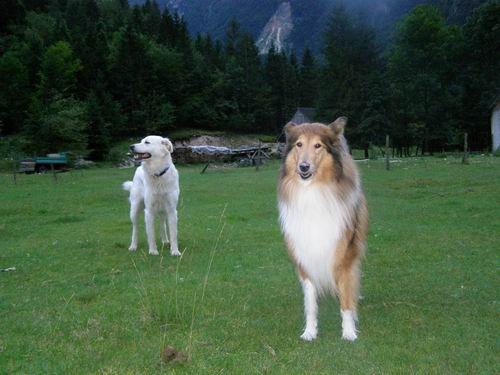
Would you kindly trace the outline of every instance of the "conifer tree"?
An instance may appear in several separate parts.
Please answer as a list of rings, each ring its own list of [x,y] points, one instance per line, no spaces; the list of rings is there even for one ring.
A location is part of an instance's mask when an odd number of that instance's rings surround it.
[[[299,84],[300,88],[299,92],[300,96],[299,102],[300,106],[305,107],[314,107],[316,102],[317,94],[317,75],[315,61],[310,49],[306,47],[303,53],[300,69],[299,80]]]

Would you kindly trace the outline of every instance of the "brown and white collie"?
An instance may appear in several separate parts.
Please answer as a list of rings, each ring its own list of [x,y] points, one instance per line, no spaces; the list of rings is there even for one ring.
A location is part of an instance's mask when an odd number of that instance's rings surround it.
[[[278,187],[278,201],[281,226],[290,257],[295,264],[303,288],[306,324],[301,338],[308,341],[315,339],[317,335],[318,296],[329,293],[339,297],[342,320],[342,338],[352,341],[356,339],[357,304],[359,296],[360,272],[360,264],[365,248],[368,223],[368,212],[357,169],[351,156],[343,132],[348,118],[341,117],[329,125],[310,123],[299,125],[290,123],[285,126],[287,144]]]

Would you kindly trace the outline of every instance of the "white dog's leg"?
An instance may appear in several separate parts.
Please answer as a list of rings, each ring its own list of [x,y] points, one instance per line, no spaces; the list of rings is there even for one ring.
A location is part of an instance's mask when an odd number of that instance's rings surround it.
[[[130,217],[132,224],[132,234],[131,243],[129,249],[131,251],[135,251],[137,250],[138,242],[138,224],[139,214],[140,204],[138,203],[131,203],[130,213]]]
[[[154,213],[147,209],[145,211],[145,220],[147,237],[149,249],[149,254],[154,255],[159,255],[157,248],[155,239],[154,220]]]
[[[178,249],[177,236],[177,211],[175,207],[174,208],[170,208],[167,213],[168,219],[168,224],[170,239],[170,245],[171,255],[176,256],[182,255],[181,254]]]
[[[303,340],[310,341],[314,340],[317,336],[317,314],[318,310],[317,299],[317,293],[315,287],[309,279],[301,279],[301,283],[303,288],[306,325],[305,329],[302,335],[300,336]]]
[[[165,245],[169,243],[169,240],[167,232],[167,228],[166,219],[167,221],[166,215],[163,215],[161,216],[160,231],[162,242],[162,244]]]

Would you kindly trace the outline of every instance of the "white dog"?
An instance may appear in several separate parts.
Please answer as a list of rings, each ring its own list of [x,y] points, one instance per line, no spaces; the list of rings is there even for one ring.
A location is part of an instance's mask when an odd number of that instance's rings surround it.
[[[177,205],[180,191],[178,173],[172,161],[171,154],[173,146],[169,139],[158,136],[148,136],[139,143],[130,146],[130,150],[134,153],[135,160],[142,160],[142,165],[136,171],[133,180],[124,182],[122,187],[130,193],[130,216],[132,223],[132,237],[129,251],[136,251],[138,244],[138,219],[140,210],[144,208],[147,238],[149,247],[149,255],[159,255],[155,240],[154,221],[155,215],[159,216],[161,220],[160,231],[163,244],[168,244],[170,235],[170,249],[171,255],[176,256],[180,255],[177,240]],[[168,220],[169,237],[167,233],[167,222]]]

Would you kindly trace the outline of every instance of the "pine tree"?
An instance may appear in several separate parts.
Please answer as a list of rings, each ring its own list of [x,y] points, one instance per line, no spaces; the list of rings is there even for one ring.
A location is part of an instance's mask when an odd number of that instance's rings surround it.
[[[162,13],[160,22],[159,27],[158,38],[158,42],[166,46],[173,48],[175,45],[176,33],[175,28],[174,21],[172,17],[167,8],[165,8]]]
[[[145,30],[144,25],[143,13],[139,5],[134,5],[132,9],[131,15],[130,18],[129,25],[133,27],[134,31],[139,34],[144,33]]]
[[[300,75],[300,70],[296,56],[293,50],[292,50],[288,59],[285,53],[283,51],[282,54],[283,63],[285,66],[285,101],[285,116],[288,120],[292,117],[300,103],[300,83],[299,79]]]
[[[158,4],[156,0],[146,0],[145,4],[143,5],[142,9],[144,16],[144,30],[145,34],[149,36],[151,39],[155,40],[159,37],[159,32],[162,19],[162,15]]]
[[[174,21],[175,37],[174,44],[175,48],[183,53],[188,55],[192,53],[191,46],[191,40],[187,26],[185,20],[177,13],[175,13],[173,21]]]
[[[40,75],[39,96],[43,103],[50,101],[54,96],[63,97],[71,96],[76,92],[77,84],[77,74],[82,68],[80,60],[75,57],[70,45],[65,42],[57,42],[46,50],[43,56],[40,69]]]
[[[286,98],[285,77],[286,59],[283,54],[277,53],[274,44],[272,44],[268,52],[265,67],[265,73],[266,81],[270,88],[270,101],[274,119],[273,120],[273,127],[267,130],[273,130],[280,133],[283,127],[289,119],[286,112]]]
[[[102,104],[96,94],[91,90],[86,102],[86,107],[88,126],[87,135],[88,133],[88,149],[90,152],[88,157],[93,160],[105,160],[110,147],[110,141],[111,139],[109,130],[109,124],[107,124],[102,116]]]
[[[299,102],[301,107],[314,107],[317,96],[317,75],[314,57],[313,56],[309,48],[306,47],[303,53],[300,70],[299,79],[299,91],[300,97]]]
[[[22,57],[17,51],[7,51],[0,59],[0,123],[3,125],[1,130],[7,134],[12,134],[20,131],[26,118],[26,111],[29,105],[32,92],[29,85],[29,74],[28,69],[22,61]]]
[[[106,75],[107,71],[107,57],[109,54],[109,50],[103,23],[99,23],[97,26],[95,31],[89,31],[84,38],[80,47],[81,51],[80,57],[83,67],[80,79],[80,85],[82,93],[81,97],[85,97],[84,93],[86,93],[94,88],[98,79]]]
[[[228,57],[235,56],[237,48],[238,41],[241,35],[240,32],[240,26],[238,22],[233,18],[229,23],[226,29],[225,48],[225,52]]]
[[[87,115],[85,105],[74,98],[66,97],[56,94],[49,101],[42,105],[39,100],[35,97],[30,110],[30,118],[27,122],[24,128],[26,138],[29,140],[30,150],[42,154],[50,152],[69,151],[79,154],[85,153],[87,146]]]
[[[449,47],[450,29],[446,27],[444,20],[435,6],[417,6],[403,21],[397,31],[393,49],[389,57],[389,74],[393,96],[393,119],[395,123],[397,132],[393,134],[393,138],[399,143],[400,154],[403,146],[408,146],[410,124],[422,124],[424,131],[422,150],[431,152],[438,149],[441,144],[451,141],[453,134],[450,112],[448,105],[451,101],[449,86]]]
[[[499,25],[500,13],[500,1],[489,1],[477,8],[464,26],[463,31],[463,52],[457,58],[454,65],[461,65],[460,83],[462,83],[464,91],[458,112],[463,119],[461,130],[469,133],[469,143],[473,149],[486,149],[490,144],[491,140],[490,117],[491,109],[500,96],[500,66],[499,51],[500,29]]]
[[[5,1],[2,7],[3,8],[0,14],[0,35],[9,33],[9,28],[13,26],[21,23],[25,16],[26,11],[22,3],[17,0],[5,0]]]
[[[127,128],[122,130],[125,133],[133,134],[143,130],[145,119],[143,108],[141,108],[141,101],[146,95],[146,72],[150,71],[151,65],[147,52],[147,47],[140,35],[132,25],[128,25],[117,34],[112,47],[110,61],[110,88],[114,96],[119,102],[127,118]]]
[[[373,33],[369,27],[350,16],[342,6],[337,6],[332,13],[325,37],[325,48],[324,52],[326,63],[320,74],[318,109],[318,115],[324,122],[329,122],[340,116],[348,116],[350,125],[345,130],[351,146],[366,147],[366,141],[363,141],[364,136],[359,125],[364,120],[361,115],[365,112],[368,91],[366,87],[372,86],[371,80],[373,75],[379,68],[375,59],[376,51]]]

